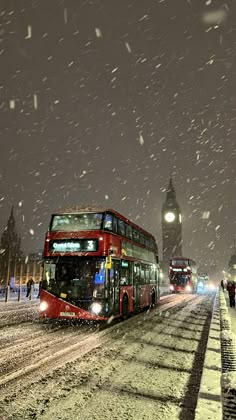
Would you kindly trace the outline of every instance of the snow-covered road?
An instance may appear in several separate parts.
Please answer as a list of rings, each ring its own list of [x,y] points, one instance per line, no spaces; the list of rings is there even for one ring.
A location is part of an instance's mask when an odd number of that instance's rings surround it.
[[[27,311],[23,307],[9,306],[0,308],[0,404],[1,420],[33,419],[93,419],[97,420],[106,419],[145,419],[193,419],[200,378],[212,308],[213,296],[172,295],[164,298],[158,307],[106,328],[88,324],[71,326],[60,324],[42,324],[37,319],[38,303],[27,304]],[[15,324],[11,322],[13,317]]]

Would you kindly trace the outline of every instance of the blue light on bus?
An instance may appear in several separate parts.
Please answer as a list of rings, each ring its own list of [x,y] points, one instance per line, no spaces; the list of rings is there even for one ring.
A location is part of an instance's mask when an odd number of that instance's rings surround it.
[[[94,284],[98,285],[99,284],[103,284],[105,281],[105,271],[103,272],[104,271],[100,272],[99,272],[95,274],[94,280]]]

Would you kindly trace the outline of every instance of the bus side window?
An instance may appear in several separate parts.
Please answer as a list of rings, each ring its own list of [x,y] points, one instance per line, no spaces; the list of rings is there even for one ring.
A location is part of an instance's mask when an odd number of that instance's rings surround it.
[[[140,234],[140,244],[144,245],[145,243],[144,235],[141,233]]]
[[[140,242],[140,238],[139,231],[134,228],[133,229],[133,238],[134,242],[140,243],[138,242]]]
[[[130,225],[126,224],[125,223],[126,233],[126,237],[130,239],[132,239],[132,227]]]
[[[145,280],[146,284],[150,284],[151,276],[150,271],[150,267],[147,263],[145,269]]]
[[[122,220],[118,219],[118,232],[120,235],[125,236],[125,224]]]
[[[152,264],[150,267],[150,283],[155,284],[157,279],[157,271],[155,265]]]
[[[132,285],[132,277],[131,262],[127,261],[121,261],[121,271],[120,284],[123,285]]]
[[[113,232],[117,233],[117,219],[114,215],[113,217],[113,221],[112,228]]]
[[[134,263],[134,283],[135,283],[139,284],[140,282],[140,265],[136,263]]]
[[[104,222],[104,229],[109,230],[111,231],[113,227],[113,222],[112,218],[113,219],[111,214],[106,214]]]
[[[141,284],[145,284],[145,265],[143,264],[141,264],[140,278]]]

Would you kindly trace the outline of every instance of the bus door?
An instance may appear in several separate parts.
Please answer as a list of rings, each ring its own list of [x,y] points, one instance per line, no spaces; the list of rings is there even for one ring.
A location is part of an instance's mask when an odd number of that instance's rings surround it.
[[[120,299],[120,260],[113,259],[112,262],[112,267],[109,271],[109,281],[110,301],[109,303],[110,313],[113,313],[115,315],[119,313],[120,307],[119,309]]]
[[[134,294],[134,309],[138,310],[140,307],[140,264],[138,263],[134,263],[133,281],[134,288],[133,286]]]

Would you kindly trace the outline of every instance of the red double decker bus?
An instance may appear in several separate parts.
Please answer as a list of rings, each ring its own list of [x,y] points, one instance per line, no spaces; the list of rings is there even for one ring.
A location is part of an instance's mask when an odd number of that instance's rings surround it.
[[[170,291],[173,293],[178,292],[182,292],[193,293],[197,291],[197,266],[195,261],[191,259],[184,257],[172,257],[170,260],[169,272],[170,286]]]
[[[40,294],[40,317],[66,319],[107,320],[111,317],[124,317],[143,308],[157,303],[159,296],[159,276],[158,251],[155,239],[152,235],[114,210],[91,207],[83,207],[62,210],[52,214],[49,229],[45,237],[43,277]]]

